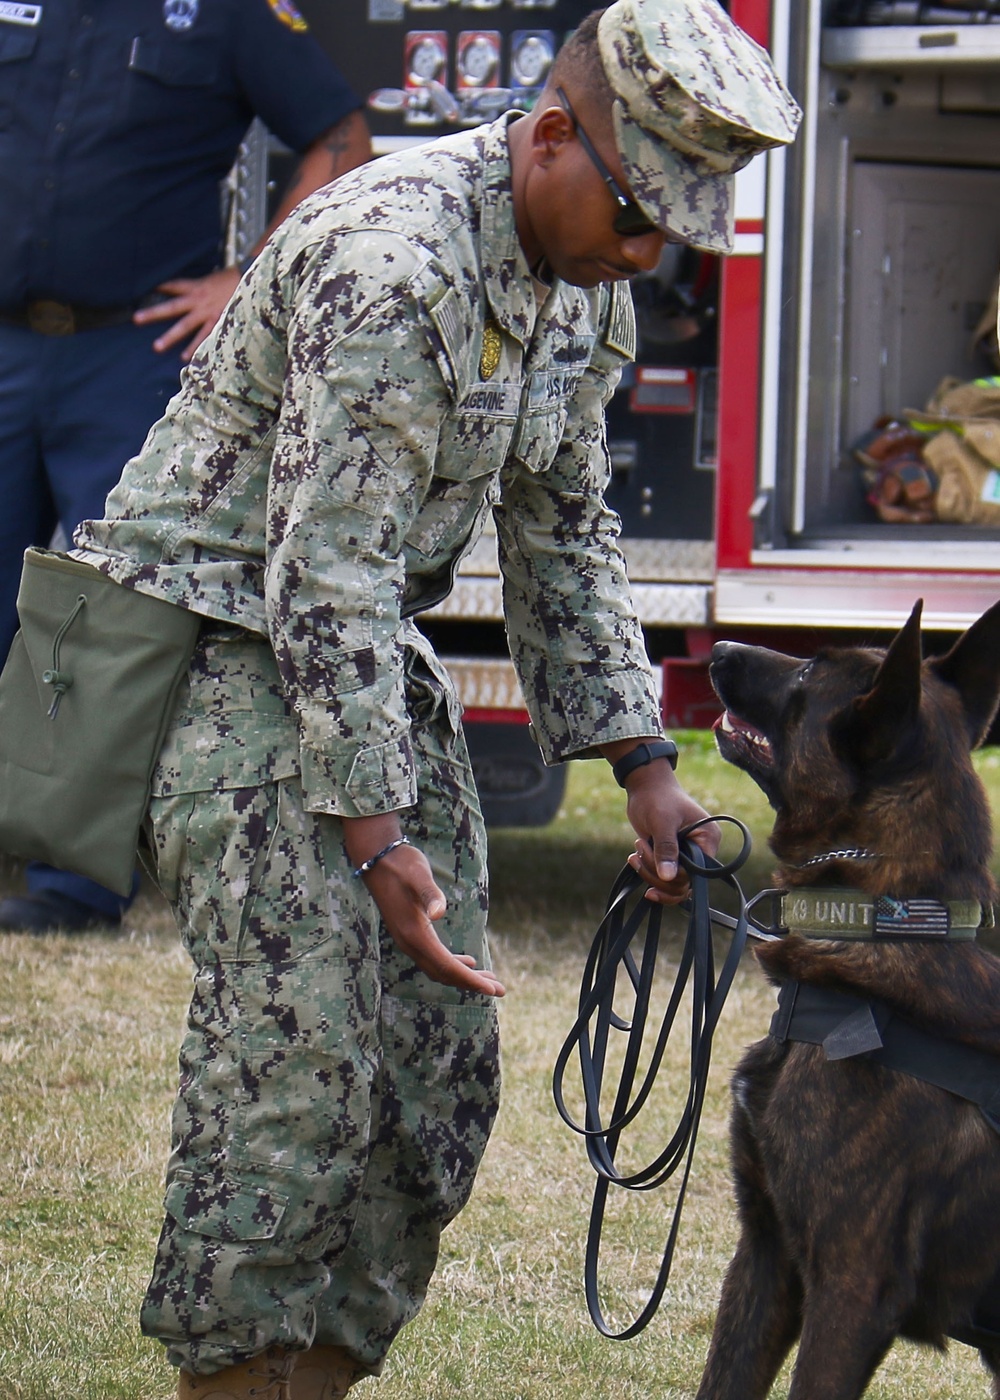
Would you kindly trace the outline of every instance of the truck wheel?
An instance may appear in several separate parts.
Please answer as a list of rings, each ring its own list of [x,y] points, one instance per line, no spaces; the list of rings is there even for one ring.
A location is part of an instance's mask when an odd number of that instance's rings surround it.
[[[566,779],[566,765],[546,767],[526,724],[478,722],[466,726],[465,732],[484,817],[488,827],[544,826],[555,817],[563,797]]]

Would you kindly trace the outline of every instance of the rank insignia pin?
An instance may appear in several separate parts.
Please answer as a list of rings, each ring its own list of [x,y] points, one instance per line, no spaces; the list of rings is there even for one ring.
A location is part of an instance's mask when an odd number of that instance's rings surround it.
[[[487,380],[495,373],[500,361],[502,344],[499,330],[494,321],[488,320],[484,326],[482,350],[480,364],[480,374],[482,379]]]

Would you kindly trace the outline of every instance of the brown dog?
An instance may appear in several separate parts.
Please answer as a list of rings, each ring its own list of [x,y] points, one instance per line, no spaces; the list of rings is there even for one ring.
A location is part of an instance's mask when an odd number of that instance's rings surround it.
[[[989,729],[1000,699],[1000,602],[942,657],[922,662],[919,604],[886,653],[856,648],[830,649],[807,662],[755,647],[720,642],[713,651],[710,677],[727,712],[715,727],[721,754],[755,778],[777,813],[771,839],[789,935],[758,948],[758,959],[782,991],[771,1036],[751,1047],[735,1072],[731,1146],[742,1237],[727,1273],[699,1400],[763,1400],[794,1341],[800,1345],[788,1400],[850,1400],[860,1396],[897,1335],[943,1347],[951,1335],[978,1345],[1000,1400],[1000,961],[972,941],[995,893],[988,866],[992,842],[987,801],[968,755]]]

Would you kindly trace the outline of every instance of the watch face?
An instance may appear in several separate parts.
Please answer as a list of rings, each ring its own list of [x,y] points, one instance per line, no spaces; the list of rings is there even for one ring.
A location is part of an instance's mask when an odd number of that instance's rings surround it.
[[[554,38],[547,33],[518,31],[512,36],[511,77],[512,85],[523,87],[539,87],[543,85],[554,56]]]
[[[447,63],[447,37],[442,33],[421,32],[417,31],[406,35],[405,56],[405,70],[407,85],[417,86],[438,79],[442,73]]]
[[[487,32],[463,32],[458,35],[456,67],[459,84],[464,87],[482,87],[495,84],[498,76],[501,37],[499,33]]]

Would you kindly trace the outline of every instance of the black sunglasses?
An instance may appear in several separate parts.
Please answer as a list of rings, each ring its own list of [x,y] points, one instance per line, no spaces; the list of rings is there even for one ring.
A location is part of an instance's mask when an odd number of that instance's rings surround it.
[[[578,137],[586,153],[608,187],[620,208],[611,225],[615,232],[624,237],[640,237],[660,230],[647,216],[635,200],[627,195],[598,152],[579,121],[568,98],[562,88],[557,88],[557,97],[572,120]]]

